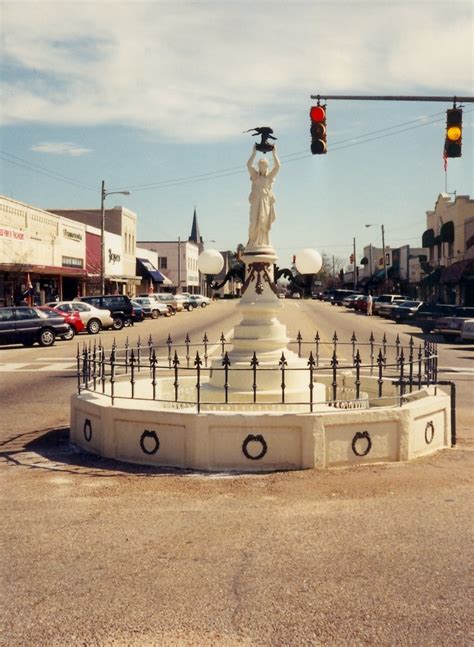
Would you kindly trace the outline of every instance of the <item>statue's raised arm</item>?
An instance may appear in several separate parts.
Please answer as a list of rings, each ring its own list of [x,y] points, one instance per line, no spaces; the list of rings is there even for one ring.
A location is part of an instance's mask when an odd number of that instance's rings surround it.
[[[275,178],[281,167],[281,163],[278,157],[276,149],[276,145],[275,144],[272,151],[273,159],[273,167],[269,175],[273,181],[274,177]]]
[[[254,174],[257,174],[257,170],[254,168],[253,163],[255,159],[257,151],[256,146],[255,144],[254,144],[252,153],[250,157],[247,162],[247,166],[251,179]]]

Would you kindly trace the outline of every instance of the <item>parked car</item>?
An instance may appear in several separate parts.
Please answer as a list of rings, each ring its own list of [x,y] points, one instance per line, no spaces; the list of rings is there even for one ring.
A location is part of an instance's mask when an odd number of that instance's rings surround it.
[[[430,304],[424,303],[417,311],[414,321],[414,325],[420,328],[425,334],[432,331],[438,318],[449,316],[453,314],[457,306],[442,304]]]
[[[174,296],[174,295],[167,293],[151,293],[149,294],[140,294],[139,296],[143,297],[147,297],[156,300],[157,302],[164,303],[169,309],[171,314],[176,314],[176,312],[183,310],[183,306],[181,302],[179,305]]]
[[[65,335],[69,332],[69,325],[65,322],[64,317],[60,314],[53,316],[35,307],[20,306],[22,307],[4,307],[0,308],[0,345],[21,343],[25,346],[31,346],[36,343],[45,347],[53,345],[55,341],[56,337],[61,337]]]
[[[377,312],[378,316],[385,318],[390,318],[392,311],[398,306],[407,301],[405,297],[400,297],[399,298],[395,298],[392,302],[388,303],[382,303],[378,305]]]
[[[394,299],[398,299],[407,300],[402,295],[396,294],[385,294],[377,296],[373,300],[373,313],[374,315],[378,314],[379,308],[385,305],[393,303]]]
[[[332,300],[334,289],[329,289],[331,290],[326,290],[321,293],[321,295],[320,300],[324,301],[329,302]]]
[[[192,311],[193,311],[196,306],[196,304],[192,299],[190,296],[182,294],[176,294],[178,295],[173,295],[175,300],[178,305],[181,305],[183,310]]]
[[[367,295],[361,295],[360,298],[355,299],[354,302],[354,310],[357,312],[367,313],[367,302],[368,298]]]
[[[128,296],[124,295],[99,295],[97,296],[87,296],[77,298],[82,302],[87,303],[97,308],[105,310],[109,310],[113,319],[112,329],[119,330],[132,321],[134,315],[132,303]]]
[[[142,308],[144,316],[156,319],[160,316],[168,316],[170,313],[168,306],[154,299],[147,297],[136,297],[132,302],[135,308],[135,302]]]
[[[351,293],[344,297],[342,301],[342,305],[348,308],[354,307],[350,304],[354,304],[354,300],[359,297],[363,296],[358,293]]]
[[[467,319],[463,321],[461,332],[461,340],[469,342],[474,342],[474,319]]]
[[[463,324],[465,320],[474,318],[474,307],[457,307],[454,312],[453,316],[439,318],[435,323],[434,328],[434,333],[442,334],[445,341],[453,341],[460,337]]]
[[[145,316],[143,309],[140,304],[131,299],[132,307],[133,305],[133,310],[131,318],[126,318],[124,325],[130,325],[137,322],[141,322],[144,320]]]
[[[423,305],[423,301],[404,301],[397,306],[393,306],[392,310],[390,313],[390,318],[394,320],[397,323],[403,323],[401,322],[409,323],[413,322],[417,312],[422,305]]]
[[[353,290],[336,289],[332,291],[332,293],[329,299],[332,305],[336,305],[341,306],[343,305],[343,299],[347,297],[355,294]]]
[[[85,329],[85,325],[81,319],[79,313],[75,311],[68,313],[46,306],[40,306],[39,309],[47,314],[51,317],[57,317],[58,314],[64,318],[64,320],[68,326],[68,332],[60,337],[66,341],[73,339],[75,335],[81,332]]]
[[[89,334],[95,334],[99,333],[101,329],[113,328],[114,321],[109,310],[105,310],[99,309],[87,303],[83,303],[79,301],[59,301],[46,304],[50,307],[62,312],[67,313],[77,312],[84,324]]]
[[[194,305],[194,307],[203,307],[201,308],[207,307],[210,303],[211,305],[211,299],[208,297],[200,294],[196,294],[194,295],[190,295],[190,298]]]

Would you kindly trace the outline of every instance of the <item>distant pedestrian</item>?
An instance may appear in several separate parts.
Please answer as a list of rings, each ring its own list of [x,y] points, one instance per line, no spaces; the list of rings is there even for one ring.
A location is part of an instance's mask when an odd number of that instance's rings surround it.
[[[367,308],[366,312],[367,316],[372,316],[373,300],[373,298],[371,294],[369,293],[367,297]]]

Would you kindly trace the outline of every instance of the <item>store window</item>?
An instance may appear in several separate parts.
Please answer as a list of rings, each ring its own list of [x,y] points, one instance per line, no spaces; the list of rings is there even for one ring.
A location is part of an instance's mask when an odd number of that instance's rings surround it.
[[[159,269],[167,269],[167,257],[159,257]]]

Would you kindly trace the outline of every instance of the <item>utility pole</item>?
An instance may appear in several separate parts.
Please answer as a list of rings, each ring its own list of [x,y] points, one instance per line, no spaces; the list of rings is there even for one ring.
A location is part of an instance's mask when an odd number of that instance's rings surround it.
[[[177,289],[177,293],[180,293],[181,287],[181,240],[179,236],[178,238],[178,258],[177,273],[178,277],[177,284],[178,282]]]
[[[101,223],[100,252],[101,256],[100,265],[100,294],[105,294],[105,199],[106,195],[105,186],[105,182],[106,181],[102,180],[101,187]]]
[[[101,188],[101,220],[100,251],[101,256],[100,261],[100,284],[101,294],[105,294],[105,198],[109,195],[119,194],[129,196],[131,191],[106,191],[105,186],[105,181],[102,179]]]
[[[387,281],[387,265],[386,260],[385,245],[384,230],[384,226],[382,223],[381,227],[382,237],[383,257],[384,277],[385,281]]]
[[[357,270],[356,249],[356,239],[354,236],[353,241],[353,253],[354,261],[353,265],[354,279],[354,289],[357,289],[357,282],[358,284],[357,275]]]

